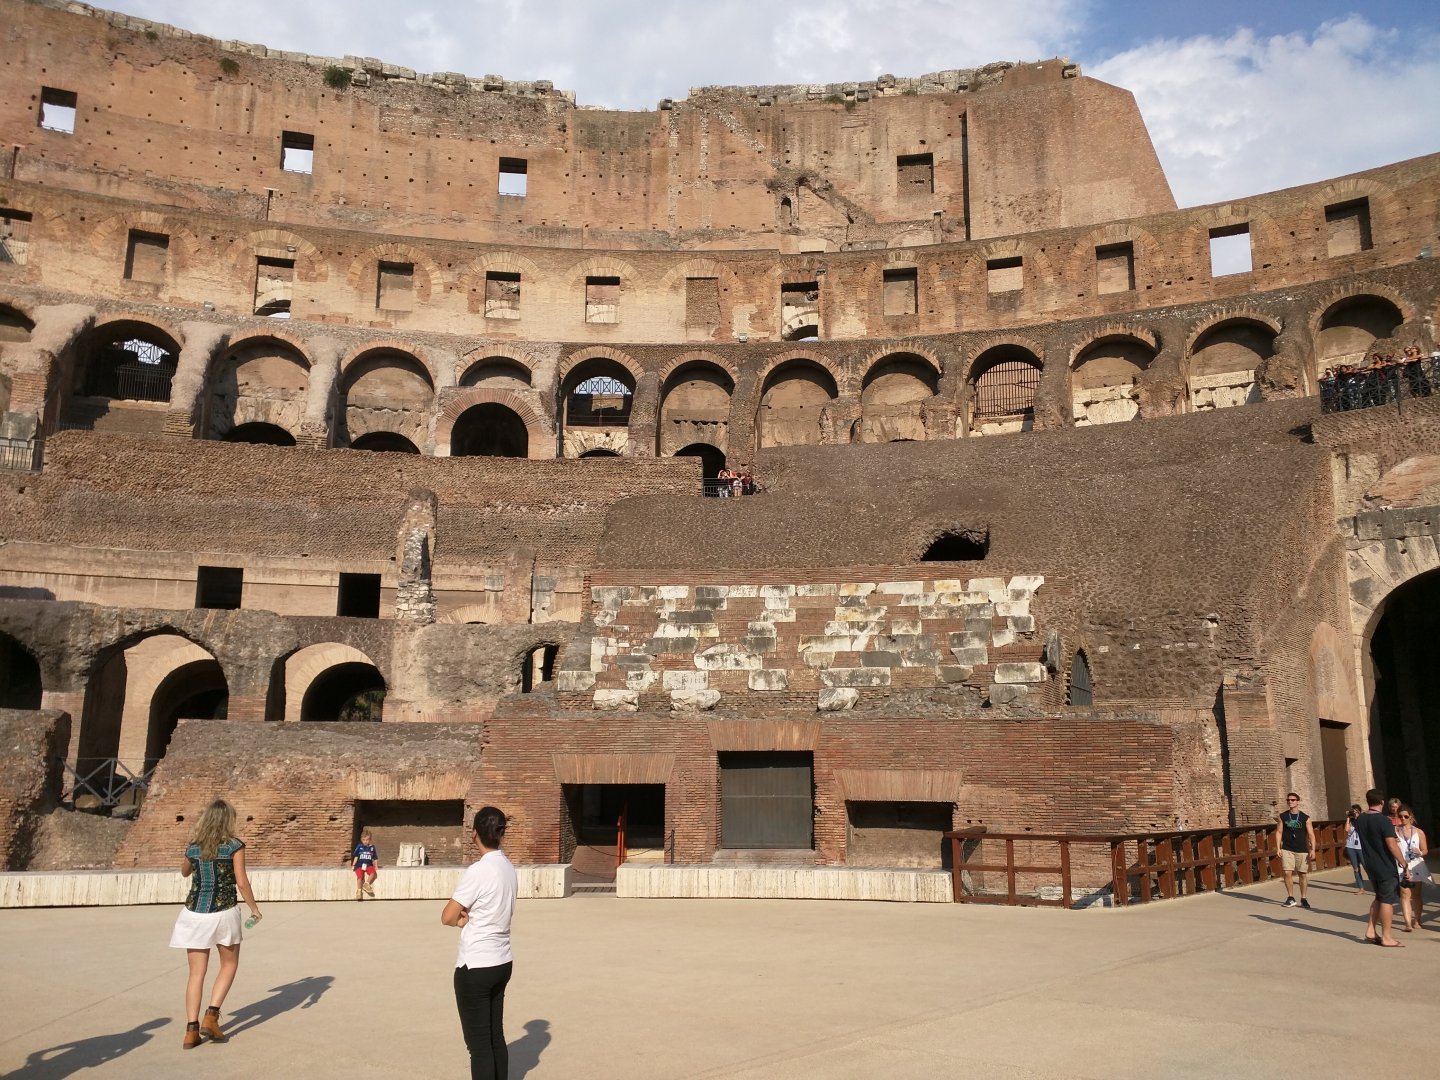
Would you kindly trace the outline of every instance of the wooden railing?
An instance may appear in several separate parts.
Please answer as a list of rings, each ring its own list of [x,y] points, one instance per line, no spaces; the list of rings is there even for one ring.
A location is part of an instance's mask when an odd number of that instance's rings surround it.
[[[983,828],[950,832],[953,896],[956,902],[1074,908],[1076,901],[1107,890],[1117,907],[1267,881],[1281,875],[1273,824],[1246,827],[1118,836],[989,832]],[[1317,871],[1344,865],[1345,822],[1315,822]]]

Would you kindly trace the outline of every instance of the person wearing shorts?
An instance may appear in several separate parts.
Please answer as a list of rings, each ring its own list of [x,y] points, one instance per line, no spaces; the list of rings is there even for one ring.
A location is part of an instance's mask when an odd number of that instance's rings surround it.
[[[352,867],[357,880],[357,901],[363,901],[366,895],[374,898],[373,884],[377,875],[378,857],[370,830],[366,829],[361,832],[360,840],[352,854]]]
[[[1374,888],[1374,899],[1371,905],[1364,935],[1364,941],[1387,947],[1403,947],[1392,935],[1393,908],[1399,901],[1400,870],[1402,855],[1394,826],[1383,811],[1385,801],[1383,792],[1372,788],[1366,795],[1367,810],[1357,819],[1355,827],[1360,836],[1362,849],[1362,862]]]
[[[1300,797],[1294,791],[1286,795],[1287,809],[1280,815],[1277,833],[1277,853],[1280,857],[1287,898],[1282,906],[1293,907],[1297,904],[1294,894],[1294,878],[1298,875],[1299,880],[1300,906],[1307,910],[1311,908],[1307,896],[1307,877],[1315,856],[1316,843],[1313,825],[1309,816],[1299,809]]]

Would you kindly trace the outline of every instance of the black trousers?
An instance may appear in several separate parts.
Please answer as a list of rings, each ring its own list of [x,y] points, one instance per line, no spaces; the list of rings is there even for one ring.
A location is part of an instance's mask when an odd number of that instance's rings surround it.
[[[455,998],[465,1042],[470,1055],[472,1080],[505,1080],[508,1076],[508,1050],[503,1031],[503,1014],[505,990],[512,973],[513,964],[508,962],[503,965],[481,968],[456,967],[454,977]]]

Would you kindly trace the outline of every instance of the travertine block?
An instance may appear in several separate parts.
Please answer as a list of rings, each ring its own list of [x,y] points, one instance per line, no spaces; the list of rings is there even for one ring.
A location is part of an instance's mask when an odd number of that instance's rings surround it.
[[[816,708],[820,711],[841,711],[853,708],[859,697],[858,690],[846,687],[827,687],[819,691]]]
[[[1027,684],[1043,683],[1047,675],[1044,665],[1039,663],[1000,663],[995,666],[994,678],[996,683]]]
[[[633,712],[638,710],[638,691],[627,689],[602,689],[595,691],[593,697],[595,708]]]
[[[788,689],[788,672],[782,669],[762,669],[748,672],[748,688],[753,691],[782,691]]]
[[[890,685],[891,675],[889,668],[831,668],[820,673],[822,686],[831,687],[882,687]]]
[[[708,688],[709,677],[707,673],[703,671],[667,670],[662,673],[662,687],[667,690],[699,690]]]

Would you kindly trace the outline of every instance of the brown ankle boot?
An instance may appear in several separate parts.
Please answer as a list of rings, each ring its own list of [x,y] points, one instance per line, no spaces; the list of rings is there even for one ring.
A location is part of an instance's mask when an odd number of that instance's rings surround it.
[[[220,1043],[226,1042],[228,1038],[221,1029],[219,1023],[219,1007],[211,1006],[206,1011],[200,1025],[201,1032],[215,1042]]]
[[[182,1048],[187,1049],[193,1048],[197,1046],[202,1042],[202,1038],[198,1021],[194,1022],[187,1022]]]

